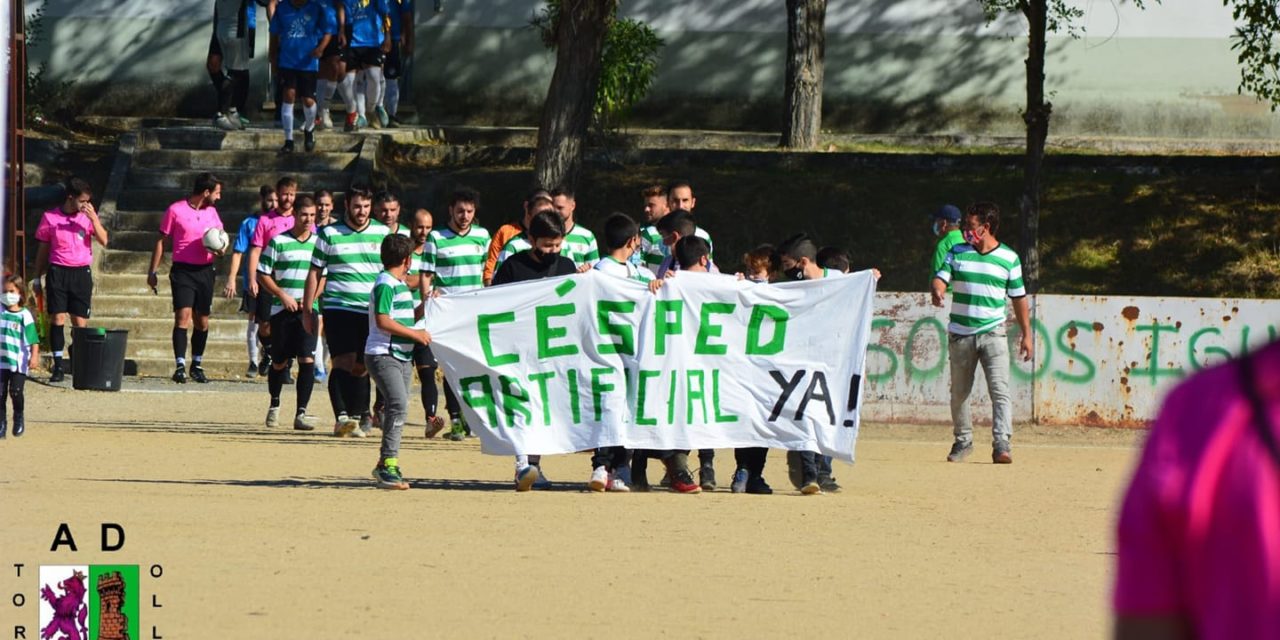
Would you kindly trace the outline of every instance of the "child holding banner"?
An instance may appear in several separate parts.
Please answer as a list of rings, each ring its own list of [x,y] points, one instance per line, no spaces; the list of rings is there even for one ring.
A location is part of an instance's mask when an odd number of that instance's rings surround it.
[[[408,236],[389,234],[380,243],[380,256],[384,270],[378,275],[369,298],[368,315],[368,336],[364,348],[365,360],[378,391],[384,399],[381,448],[378,463],[373,472],[379,488],[400,490],[409,489],[398,466],[398,451],[408,408],[408,398],[412,383],[414,350],[417,345],[426,346],[430,344],[430,334],[424,329],[414,329],[415,325],[422,315],[422,308],[416,305],[406,281],[406,274],[415,262],[413,241]]]
[[[573,261],[559,255],[565,234],[563,218],[553,210],[541,212],[532,217],[527,230],[532,248],[516,254],[502,263],[491,281],[494,286],[545,278],[577,274],[577,268]],[[523,492],[534,488],[550,488],[551,484],[540,469],[540,455],[516,455],[516,467],[515,482],[517,491]]]

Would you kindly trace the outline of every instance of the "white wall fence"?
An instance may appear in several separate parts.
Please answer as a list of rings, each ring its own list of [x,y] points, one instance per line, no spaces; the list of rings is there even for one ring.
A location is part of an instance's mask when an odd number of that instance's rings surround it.
[[[1273,300],[1040,295],[1032,298],[1036,353],[1031,362],[1020,362],[1015,355],[1019,331],[1011,316],[1008,333],[1012,360],[1011,380],[1015,422],[1139,428],[1155,417],[1165,394],[1176,382],[1207,366],[1225,361],[1277,338],[1280,327],[1280,301]],[[864,418],[873,422],[945,422],[950,420],[950,370],[947,349],[948,310],[930,306],[927,293],[882,293],[878,295],[866,373],[868,381],[864,403]],[[975,420],[991,421],[985,376],[978,374],[972,399]]]

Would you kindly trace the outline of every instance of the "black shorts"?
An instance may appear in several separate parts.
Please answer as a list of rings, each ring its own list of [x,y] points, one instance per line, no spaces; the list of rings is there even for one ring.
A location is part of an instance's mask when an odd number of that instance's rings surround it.
[[[296,90],[296,99],[310,98],[314,99],[316,95],[317,77],[318,72],[279,68],[279,85],[282,90],[292,88]]]
[[[357,354],[358,360],[363,361],[363,355],[368,336],[368,315],[364,313],[343,310],[331,309],[324,312],[325,337],[332,358],[348,354]]]
[[[342,54],[342,49],[339,43],[339,38],[335,35],[329,38],[330,39],[326,47],[322,53],[322,59],[327,59],[339,56]]]
[[[65,267],[51,264],[45,280],[46,307],[49,314],[68,313],[74,317],[90,318],[93,284],[90,267]]]
[[[282,311],[269,318],[272,332],[271,357],[274,362],[283,362],[291,358],[313,358],[315,353],[317,340],[315,336],[305,331],[302,322],[302,316],[301,312]]]
[[[264,322],[270,320],[271,316],[271,309],[274,298],[264,287],[260,287],[258,295],[254,303],[254,310],[255,320],[259,322]]]
[[[175,312],[185,308],[191,308],[196,315],[205,316],[211,315],[214,292],[215,273],[213,265],[195,265],[183,263],[173,263],[169,276],[173,302],[173,308]]]
[[[241,296],[240,305],[238,310],[240,313],[251,314],[256,314],[256,302],[251,296],[247,286],[244,286],[241,290]]]
[[[397,79],[401,76],[402,66],[400,47],[398,40],[393,39],[390,52],[386,54],[383,66],[384,68],[384,77],[389,80],[393,80]]]
[[[413,353],[413,359],[416,368],[436,367],[438,364],[429,345],[416,344],[414,348]]]
[[[374,67],[382,67],[384,60],[384,54],[380,48],[372,47],[367,48],[349,48],[344,51],[343,57],[350,70],[355,70]]]

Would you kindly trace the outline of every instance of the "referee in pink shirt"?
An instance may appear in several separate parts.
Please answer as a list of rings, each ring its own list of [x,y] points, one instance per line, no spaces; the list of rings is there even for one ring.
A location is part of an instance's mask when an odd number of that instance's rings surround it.
[[[65,184],[66,197],[61,206],[44,213],[36,230],[36,238],[39,244],[36,262],[37,276],[35,283],[37,289],[44,288],[47,304],[47,312],[51,317],[50,338],[53,356],[53,367],[48,382],[54,383],[63,381],[65,377],[63,362],[65,343],[64,327],[70,315],[72,327],[85,327],[90,316],[93,285],[91,270],[93,240],[105,247],[109,236],[91,202],[92,192],[90,185],[80,177],[70,177]]]
[[[204,248],[203,235],[209,228],[224,228],[215,206],[221,196],[222,184],[212,173],[203,173],[197,176],[190,196],[171,204],[162,219],[146,282],[154,291],[158,283],[158,271],[165,249],[165,239],[171,240],[173,262],[169,275],[175,320],[172,336],[176,370],[171,379],[179,384],[187,382],[185,359],[188,331],[195,325],[191,336],[192,362],[189,370],[191,379],[199,383],[207,382],[201,363],[208,337],[215,281],[214,260],[227,250],[216,254]]]

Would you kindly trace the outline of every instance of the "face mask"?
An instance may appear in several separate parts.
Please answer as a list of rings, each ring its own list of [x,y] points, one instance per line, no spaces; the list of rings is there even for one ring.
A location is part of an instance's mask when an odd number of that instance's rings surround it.
[[[536,250],[532,252],[534,257],[538,262],[543,263],[553,260],[557,253],[553,252]]]
[[[942,232],[943,224],[941,220],[935,220],[932,226],[932,230],[935,236],[941,236]]]
[[[966,242],[976,247],[981,241],[984,235],[980,235],[978,231],[974,230],[967,230],[962,233]]]
[[[7,292],[0,295],[0,302],[7,307],[17,305],[21,302],[21,295],[15,292]]]
[[[803,267],[798,266],[792,269],[784,271],[784,275],[793,280],[804,280],[804,271]]]

